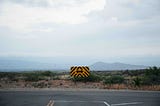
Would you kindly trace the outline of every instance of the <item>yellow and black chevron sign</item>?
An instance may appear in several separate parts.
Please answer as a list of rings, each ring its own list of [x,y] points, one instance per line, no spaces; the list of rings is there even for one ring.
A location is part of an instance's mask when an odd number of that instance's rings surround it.
[[[73,77],[88,77],[90,74],[89,67],[85,66],[74,66],[70,68],[71,72],[70,70],[70,75]]]

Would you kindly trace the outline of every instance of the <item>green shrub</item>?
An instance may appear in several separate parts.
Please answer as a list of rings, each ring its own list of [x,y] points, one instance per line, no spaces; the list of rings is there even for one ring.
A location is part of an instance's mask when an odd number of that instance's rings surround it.
[[[88,77],[75,77],[71,78],[72,81],[77,82],[77,81],[80,82],[96,82],[101,80],[101,77],[95,74],[91,73]]]
[[[155,66],[154,67],[150,67],[147,69],[146,70],[145,75],[148,76],[155,75],[160,76],[160,68],[159,68]]]
[[[134,86],[140,86],[141,84],[141,80],[142,82],[141,78],[137,77],[133,79],[133,82]]]
[[[26,74],[25,75],[25,81],[36,81],[40,80],[39,75],[35,73],[28,73]]]
[[[145,74],[142,80],[142,83],[146,85],[153,85],[154,84],[159,85],[160,83],[160,68],[153,66],[155,67],[151,67],[147,69],[146,68]]]
[[[49,71],[43,71],[45,72],[41,72],[42,77],[43,76],[53,77],[57,74],[56,73]]]
[[[49,77],[50,79],[54,79],[54,78],[56,75],[56,73],[49,71],[34,71],[36,72],[31,72],[25,73],[22,75],[26,78],[23,80],[28,81],[32,81],[45,80],[47,79],[48,80],[47,78]]]
[[[115,75],[116,76],[111,76],[105,79],[104,82],[106,84],[120,84],[124,82],[124,77]]]

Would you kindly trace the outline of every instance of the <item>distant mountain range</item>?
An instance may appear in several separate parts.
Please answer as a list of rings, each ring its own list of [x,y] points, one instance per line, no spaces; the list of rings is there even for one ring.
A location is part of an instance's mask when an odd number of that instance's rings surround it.
[[[58,70],[56,71],[61,70],[66,70],[67,68],[63,65],[59,64],[61,65],[53,64],[54,63],[49,63],[37,62],[33,61],[17,60],[0,60],[0,71],[23,71],[38,70]]]
[[[107,63],[101,62],[97,62],[92,65],[90,67],[91,70],[127,70],[128,68],[128,70],[143,69],[148,68],[148,66],[139,65],[135,65],[120,63],[119,62],[113,63]]]
[[[21,60],[14,60],[4,59],[0,59],[0,71],[22,71],[39,70],[53,70],[62,71],[69,70],[71,66],[72,65],[66,64],[56,64],[52,62],[46,63],[48,62],[39,61],[40,62],[35,61]],[[133,65],[121,63],[107,63],[101,62],[97,62],[89,66],[90,68],[90,70],[102,70],[100,71],[109,70],[126,70],[143,69],[147,68],[149,66],[137,65]]]

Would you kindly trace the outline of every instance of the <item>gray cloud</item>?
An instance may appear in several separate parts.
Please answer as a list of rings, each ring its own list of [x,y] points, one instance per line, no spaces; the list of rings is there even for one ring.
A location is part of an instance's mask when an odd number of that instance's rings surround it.
[[[81,4],[88,0],[63,0],[65,2],[57,2],[62,0],[54,0],[55,2],[48,3],[48,0],[0,0],[0,6],[8,2],[9,5],[5,5],[3,9],[3,14],[1,15],[2,19],[1,18],[0,23],[7,26],[0,26],[0,54],[15,55],[23,55],[58,56],[67,56],[71,55],[76,56],[88,56],[97,58],[100,57],[105,60],[106,58],[115,57],[115,58],[122,57],[127,57],[146,56],[145,59],[152,55],[156,57],[160,55],[160,49],[159,51],[160,41],[160,29],[159,31],[160,23],[160,15],[159,10],[160,0],[106,0],[106,6],[103,1],[97,8],[96,5],[92,6],[88,5],[84,7],[80,5],[80,9],[70,8],[71,7],[76,7]],[[64,5],[68,7],[72,11],[57,11],[57,8],[63,7]],[[84,17],[87,19],[84,23],[76,24],[80,20],[75,20],[74,24],[69,24],[75,19],[83,19]],[[61,24],[67,16],[71,16],[65,23]],[[156,58],[152,58],[148,60],[156,61]],[[56,9],[53,8],[48,8],[48,6],[57,7]],[[35,29],[30,31],[22,29],[31,29]],[[48,12],[51,9],[53,9],[46,15],[44,13]],[[97,4],[101,0],[97,0],[95,4]],[[132,59],[128,60],[123,61],[133,61]],[[35,7],[39,6],[37,11]],[[57,18],[60,21],[56,22]],[[88,14],[87,10],[90,10]],[[42,16],[46,16],[48,17],[40,17]],[[54,31],[50,31],[51,28]],[[58,18],[55,16],[60,16]],[[143,63],[144,61],[140,62]],[[158,62],[155,63],[159,64]]]
[[[82,4],[86,2],[88,0],[67,0],[69,1],[61,0],[1,0],[0,2],[2,3],[6,3],[7,2],[20,4],[31,7],[54,7],[59,8],[65,6],[74,6],[72,5],[77,6],[79,6],[77,5]]]
[[[124,21],[137,20],[141,20],[148,19],[154,17],[160,16],[160,1],[158,0],[107,0],[106,6],[103,12],[99,13],[99,17],[103,17],[104,20],[106,20],[112,17],[116,17],[120,20],[118,21]],[[137,1],[138,2],[133,2],[133,1]]]
[[[49,2],[48,4],[47,0],[1,0],[0,2],[3,3],[8,3],[6,2],[11,3],[19,4],[27,6],[35,7],[39,6],[37,7],[41,6],[39,7],[45,7],[49,6]]]

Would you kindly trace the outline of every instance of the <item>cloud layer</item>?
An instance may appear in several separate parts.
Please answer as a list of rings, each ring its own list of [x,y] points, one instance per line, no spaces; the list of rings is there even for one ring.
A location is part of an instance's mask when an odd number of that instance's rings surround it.
[[[0,23],[1,26],[5,26],[15,30],[17,30],[21,31],[33,29],[33,25],[34,26],[38,24],[46,23],[63,24],[76,24],[87,23],[88,21],[88,15],[93,12],[103,10],[105,5],[105,0],[81,0],[81,2],[76,0],[70,0],[69,2],[65,0],[26,0],[23,2],[18,2],[14,1],[2,2],[3,4],[1,8]],[[44,6],[42,5],[47,4]]]
[[[159,0],[0,0],[0,56],[57,56],[73,56],[81,58],[82,57],[87,57],[86,60],[90,57],[98,58],[108,61],[107,58],[113,58],[115,59],[120,58],[127,59],[124,61],[128,61],[132,62],[132,59],[129,60],[128,58],[143,57],[146,59],[151,56],[152,59],[147,60],[152,60],[153,63],[158,63],[160,55],[160,29],[159,31],[160,25],[160,6],[159,8],[160,2]],[[156,57],[158,57],[156,61]]]

